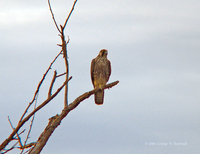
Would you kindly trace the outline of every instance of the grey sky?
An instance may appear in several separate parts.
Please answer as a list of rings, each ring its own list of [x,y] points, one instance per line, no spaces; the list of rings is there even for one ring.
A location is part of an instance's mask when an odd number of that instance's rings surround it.
[[[86,154],[110,154],[133,153],[137,154],[174,153],[178,154],[199,153],[200,133],[200,107],[199,103],[200,97],[200,73],[199,69],[200,47],[200,4],[198,0],[177,0],[159,1],[155,0],[147,1],[125,0],[103,0],[99,1],[86,0],[78,2],[66,28],[65,34],[70,36],[70,42],[68,46],[68,51],[70,66],[70,75],[74,77],[69,84],[69,102],[73,101],[76,97],[93,88],[90,79],[90,62],[103,47],[109,50],[108,58],[111,62],[112,72],[109,82],[119,80],[120,82],[117,86],[105,92],[104,105],[100,106],[95,105],[93,96],[86,100],[68,115],[50,138],[42,153],[77,154],[81,153]],[[20,116],[32,98],[37,85],[48,66],[60,49],[56,44],[61,42],[51,17],[46,1],[26,1],[2,0],[0,7],[0,66],[1,70],[0,77],[1,81],[0,92],[1,105],[0,110],[1,124],[0,143],[12,132],[6,116],[11,118],[13,125],[16,125]],[[60,113],[63,107],[63,91],[49,105],[36,114],[30,141],[35,141],[48,122],[48,118]],[[63,24],[74,1],[52,0],[52,7],[58,23]],[[56,68],[59,74],[64,72],[63,59],[59,57],[43,86],[39,95],[38,104],[42,102],[47,96],[46,91]],[[54,90],[62,84],[65,78],[59,78],[56,84]],[[176,143],[186,143],[186,145],[173,145]],[[166,146],[160,145],[167,142]]]

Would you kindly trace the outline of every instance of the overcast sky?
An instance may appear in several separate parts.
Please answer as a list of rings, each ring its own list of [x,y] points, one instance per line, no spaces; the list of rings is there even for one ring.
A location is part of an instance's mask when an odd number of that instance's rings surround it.
[[[71,38],[68,47],[70,74],[73,78],[69,84],[69,102],[73,101],[76,97],[93,88],[90,77],[90,61],[97,56],[100,50],[104,48],[108,50],[108,58],[111,62],[112,72],[109,82],[120,80],[118,85],[105,92],[104,104],[100,106],[95,105],[93,96],[83,102],[65,118],[50,138],[41,154],[67,153],[72,154],[120,154],[124,153],[145,154],[170,154],[174,153],[178,154],[199,153],[200,133],[200,68],[200,4],[198,0],[122,0],[103,0],[99,1],[89,0],[79,0],[65,30],[65,34]],[[0,137],[0,143],[9,136],[12,130],[6,117],[9,116],[14,126],[16,126],[21,115],[28,104],[32,99],[38,83],[51,62],[61,49],[56,45],[61,42],[51,16],[46,0],[34,1],[20,0],[1,0],[0,9],[0,96],[0,118],[1,122]],[[28,142],[36,141],[38,137],[48,123],[48,118],[61,113],[63,106],[63,90],[56,98],[40,111],[36,115],[32,131]],[[63,24],[73,4],[73,0],[52,0],[51,4],[58,24]],[[53,66],[41,89],[38,100],[38,105],[46,99],[48,87],[55,69],[60,74],[64,72],[64,62],[61,55]],[[64,77],[59,77],[54,87],[54,92],[64,81]],[[28,131],[29,123],[24,128]],[[18,150],[9,153],[19,153]],[[24,133],[21,138],[26,138]]]

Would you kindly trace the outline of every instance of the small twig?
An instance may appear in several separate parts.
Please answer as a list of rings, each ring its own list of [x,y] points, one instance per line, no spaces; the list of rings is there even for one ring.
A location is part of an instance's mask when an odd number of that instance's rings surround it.
[[[31,149],[32,151],[32,148],[31,148],[27,150],[24,154],[28,153]]]
[[[22,146],[21,139],[17,131],[16,136],[17,134],[17,139],[19,143],[20,146]],[[10,125],[13,131],[15,129],[12,124],[10,119],[9,116],[7,117]]]
[[[32,129],[33,123],[35,117],[35,113],[32,117],[31,122],[29,128],[29,130],[27,134],[26,138],[24,142],[24,146],[21,146],[21,153],[19,154],[22,154],[25,148],[23,147],[30,147],[28,145],[30,144],[26,145],[26,144],[29,138],[30,133]],[[36,100],[34,106],[34,110],[36,108],[37,100],[38,96],[37,94]]]
[[[50,0],[48,0],[48,3],[51,14],[55,25],[58,31],[61,33],[60,29],[59,29],[55,19],[54,16],[50,3]]]
[[[15,148],[15,147],[18,143],[17,141],[10,149],[6,150],[4,150],[6,151],[0,154],[5,154]],[[0,152],[1,152],[1,151],[0,150]]]
[[[56,78],[57,78],[66,74],[66,73],[66,72],[59,75],[56,76]]]
[[[19,137],[22,133],[24,133],[26,129],[25,129],[19,133],[18,132]],[[18,140],[14,135],[13,140]]]
[[[9,117],[10,116],[7,116],[9,123],[12,129],[14,129],[14,128]]]
[[[66,44],[67,45],[68,44],[70,40],[69,35],[66,37],[68,38]]]
[[[67,18],[66,19],[64,24],[63,29],[64,30],[69,19],[73,11],[76,4],[77,0],[75,0],[71,9],[70,13],[69,13]]]
[[[19,149],[23,150],[29,148],[30,148],[36,144],[36,142],[31,142],[33,143],[30,143],[22,147],[16,147]],[[21,154],[23,151],[20,153]]]
[[[26,129],[25,129],[18,134],[19,135],[20,135],[25,132]]]
[[[55,69],[54,74],[49,88],[48,97],[52,96],[51,95],[52,90],[55,80],[57,76],[56,77],[57,73]]]

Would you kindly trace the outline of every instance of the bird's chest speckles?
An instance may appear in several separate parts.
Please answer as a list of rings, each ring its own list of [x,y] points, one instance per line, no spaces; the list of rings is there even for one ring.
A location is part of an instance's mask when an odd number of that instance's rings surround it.
[[[95,65],[96,63],[96,67],[103,66],[105,66],[106,62],[106,58],[99,58],[98,60],[97,58]]]
[[[107,68],[106,63],[106,59],[104,58],[100,58],[96,60],[95,65],[94,67],[96,68],[94,70],[96,71],[92,73],[94,73],[94,77],[96,77],[100,78],[104,76],[105,71]]]

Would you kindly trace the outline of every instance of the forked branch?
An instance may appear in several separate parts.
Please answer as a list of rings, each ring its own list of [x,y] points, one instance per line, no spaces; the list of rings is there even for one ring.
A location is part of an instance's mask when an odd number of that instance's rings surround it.
[[[27,107],[21,117],[18,123],[20,123],[23,119],[25,115],[28,111],[28,110],[32,104],[33,104],[36,99],[39,92],[40,88],[42,84],[45,79],[46,76],[51,68],[53,64],[62,52],[62,50],[61,50],[50,64],[48,68],[42,78],[38,85],[32,100]]]
[[[62,47],[63,58],[64,58],[66,70],[66,80],[68,80],[69,76],[69,66],[68,62],[67,49],[67,45],[69,42],[69,36],[67,42],[65,40],[64,30],[71,15],[73,11],[76,4],[77,0],[74,0],[74,2],[69,14],[68,13],[68,17],[67,17],[63,26],[61,25],[60,24],[60,28],[59,28],[54,16],[53,12],[51,7],[50,0],[48,0],[48,3],[49,7],[52,17],[52,18],[57,29],[59,31],[62,43],[61,45],[58,45]],[[68,106],[68,84],[65,85],[64,100],[64,107]]]
[[[49,97],[41,104],[28,115],[21,121],[19,122],[17,126],[6,140],[4,140],[4,141],[0,146],[0,150],[1,150],[6,146],[7,146],[10,141],[12,141],[14,136],[25,123],[39,110],[50,102],[53,98],[57,96],[57,95],[68,82],[72,77],[69,78],[69,79],[65,81],[61,87],[57,89],[57,90],[54,94]]]
[[[37,143],[36,144],[29,153],[30,154],[36,154],[40,153],[43,148],[51,135],[61,122],[63,118],[65,118],[70,111],[74,109],[84,100],[88,98],[93,94],[102,89],[97,88],[95,89],[85,93],[78,97],[70,104],[63,109],[60,115],[57,115],[49,119],[49,122],[47,126],[44,131],[43,131],[38,139]],[[104,89],[110,88],[118,84],[119,82],[120,81],[115,81],[115,82],[108,84],[102,87],[103,90]]]

